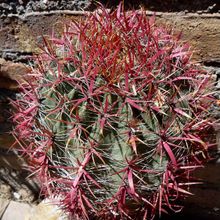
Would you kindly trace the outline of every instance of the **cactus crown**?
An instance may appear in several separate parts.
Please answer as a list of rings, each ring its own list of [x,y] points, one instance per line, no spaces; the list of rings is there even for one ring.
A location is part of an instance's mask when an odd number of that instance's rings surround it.
[[[134,219],[140,216],[144,219],[150,218],[155,215],[156,211],[165,211],[167,207],[176,210],[181,209],[178,205],[178,199],[190,193],[186,190],[191,183],[190,172],[202,164],[202,161],[208,157],[207,150],[210,144],[206,139],[204,134],[212,127],[212,121],[209,117],[207,111],[213,101],[210,77],[196,65],[190,63],[190,52],[188,44],[181,42],[178,36],[173,35],[171,31],[155,25],[154,17],[147,18],[143,11],[125,12],[120,7],[112,12],[102,9],[87,16],[85,20],[78,23],[70,21],[61,37],[47,39],[42,53],[36,57],[35,62],[36,66],[28,76],[29,80],[25,83],[21,83],[21,97],[14,104],[18,110],[14,118],[16,125],[14,133],[22,148],[22,152],[27,156],[30,166],[38,175],[42,184],[42,192],[49,196],[58,194],[61,207],[70,212],[74,219],[90,219],[94,217],[102,219]]]

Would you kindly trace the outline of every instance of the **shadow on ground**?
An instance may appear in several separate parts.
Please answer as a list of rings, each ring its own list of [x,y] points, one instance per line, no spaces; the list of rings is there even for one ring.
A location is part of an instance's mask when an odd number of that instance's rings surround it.
[[[195,195],[188,197],[184,203],[185,207],[181,213],[166,215],[159,219],[162,220],[216,220],[220,220],[220,163],[210,163],[204,168],[200,169],[195,172],[195,176],[203,181],[204,184],[195,186],[191,188],[191,192]]]

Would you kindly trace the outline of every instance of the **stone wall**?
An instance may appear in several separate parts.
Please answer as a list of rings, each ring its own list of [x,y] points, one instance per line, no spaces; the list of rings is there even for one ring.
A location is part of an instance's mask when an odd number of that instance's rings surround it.
[[[0,60],[0,92],[4,93],[5,89],[10,91],[16,89],[16,78],[24,74],[29,70],[24,66],[28,61],[28,57],[34,53],[36,53],[38,49],[37,45],[43,35],[51,35],[52,31],[60,33],[63,27],[62,22],[68,19],[79,19],[86,13],[85,10],[90,11],[96,9],[95,1],[89,0],[72,0],[74,1],[64,0],[0,0],[0,58],[5,58]],[[127,10],[141,7],[147,10],[146,13],[150,16],[156,12],[156,19],[158,23],[172,27],[177,32],[183,32],[183,39],[190,42],[194,51],[193,59],[208,67],[212,71],[220,74],[220,4],[219,0],[165,0],[167,1],[157,0],[153,1],[147,0],[132,0],[128,1],[124,1]],[[114,8],[118,1],[114,0],[102,0],[101,3],[110,8]],[[3,120],[3,116],[0,116],[0,120]],[[0,123],[0,132],[2,126]]]
[[[93,11],[96,7],[95,1],[87,0],[0,0],[0,59],[0,77],[0,168],[5,167],[19,171],[22,163],[18,158],[16,152],[7,151],[13,142],[13,137],[8,133],[11,129],[7,101],[8,97],[12,98],[17,89],[17,85],[15,80],[28,72],[27,62],[29,56],[38,51],[37,45],[42,35],[50,35],[53,31],[62,32],[62,22],[68,19],[80,19],[85,13],[85,11]],[[141,5],[149,16],[156,12],[156,18],[158,23],[169,26],[174,28],[176,32],[183,32],[183,39],[191,42],[194,51],[193,59],[200,62],[212,71],[220,76],[220,0],[132,0],[128,1],[124,0],[126,9],[137,9]],[[110,8],[116,7],[118,0],[102,0],[101,3]]]
[[[76,19],[84,13],[82,10],[91,10],[95,9],[93,1],[85,0],[72,1],[62,0],[58,1],[48,0],[3,0],[0,4],[0,56],[7,59],[24,62],[26,57],[27,57],[36,51],[36,42],[39,38],[39,36],[49,34],[55,29],[55,31],[60,31],[60,22],[61,22],[67,19]],[[219,0],[203,0],[202,5],[200,0],[193,1],[187,0],[174,0],[136,1],[127,1],[126,7],[129,9],[134,8],[138,8],[138,5],[141,5],[148,10],[147,14],[152,14],[153,11],[156,11],[156,17],[158,18],[158,22],[171,25],[178,31],[183,31],[183,35],[184,39],[191,41],[195,51],[195,59],[204,62],[205,64],[219,66],[220,62],[220,4]],[[116,1],[100,1],[104,4],[110,7],[114,7]]]
[[[97,7],[92,0],[77,0],[73,1],[61,0],[0,0],[0,58],[5,58],[0,60],[0,91],[1,99],[12,91],[16,90],[16,78],[25,74],[28,70],[23,64],[27,63],[29,56],[37,52],[37,44],[42,35],[50,35],[53,31],[58,32],[62,31],[62,22],[68,19],[80,19],[86,12],[83,10],[92,11]],[[131,0],[129,1],[124,1],[126,9],[138,8],[140,5],[147,10],[146,12],[149,16],[156,12],[156,18],[158,23],[172,27],[177,32],[183,32],[183,39],[190,42],[194,50],[194,54],[193,59],[200,62],[204,65],[207,66],[214,72],[220,73],[220,4],[219,0],[202,0],[196,0],[192,1],[188,0],[165,0],[167,1],[157,0],[153,1],[147,0]],[[0,132],[6,129],[5,126],[8,127],[8,119],[4,115],[4,110],[0,110]],[[110,8],[115,8],[117,1],[112,1],[102,0],[100,2]],[[0,105],[2,109],[7,106],[3,100],[0,100]]]

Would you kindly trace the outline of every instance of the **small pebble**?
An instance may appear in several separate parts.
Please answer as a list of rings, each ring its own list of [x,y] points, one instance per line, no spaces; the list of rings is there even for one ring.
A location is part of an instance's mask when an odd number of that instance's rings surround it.
[[[218,212],[220,209],[220,208],[216,207],[215,207],[212,209],[216,212]]]
[[[19,193],[15,192],[13,192],[13,195],[15,199],[20,199],[21,197],[21,195]]]

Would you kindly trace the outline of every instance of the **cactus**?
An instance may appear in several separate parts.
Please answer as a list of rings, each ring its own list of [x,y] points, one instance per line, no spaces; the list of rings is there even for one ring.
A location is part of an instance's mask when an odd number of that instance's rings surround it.
[[[78,23],[73,21],[67,24],[63,33],[60,37],[53,36],[48,39],[44,38],[44,46],[41,53],[35,56],[35,65],[25,81],[20,82],[20,96],[13,104],[16,110],[14,118],[15,126],[14,135],[20,146],[21,152],[27,159],[29,167],[40,180],[42,187],[42,194],[48,197],[58,197],[59,206],[69,213],[71,219],[149,219],[170,209],[176,211],[181,210],[180,200],[191,193],[188,190],[189,186],[196,183],[190,175],[195,168],[202,166],[203,162],[209,159],[208,149],[212,144],[205,134],[212,129],[214,121],[210,116],[209,110],[214,102],[212,81],[209,74],[197,65],[190,62],[191,54],[189,45],[180,40],[180,35],[174,35],[172,31],[165,27],[159,27],[155,24],[154,17],[148,18],[142,11],[124,12],[120,4],[116,11],[110,12],[103,8],[88,15]]]

